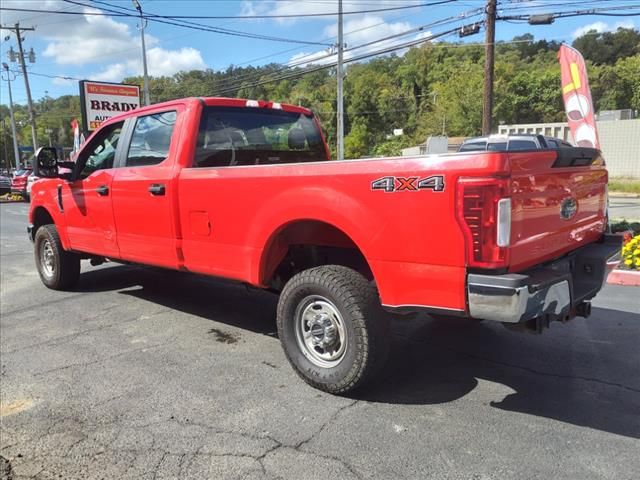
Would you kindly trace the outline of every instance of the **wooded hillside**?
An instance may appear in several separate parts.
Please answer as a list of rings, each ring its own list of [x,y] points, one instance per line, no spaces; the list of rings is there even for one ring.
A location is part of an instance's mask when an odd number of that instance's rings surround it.
[[[484,46],[441,42],[411,49],[402,56],[390,56],[348,66],[345,84],[345,155],[350,158],[372,155],[397,155],[401,148],[424,142],[427,136],[444,132],[450,136],[471,136],[479,133],[481,124]],[[151,98],[154,103],[184,96],[236,96],[300,104],[311,108],[318,114],[331,146],[335,149],[335,104],[336,90],[335,71],[329,68],[293,78],[254,85],[293,72],[276,63],[260,67],[228,67],[224,72],[214,70],[182,72],[171,77],[151,78]],[[560,44],[543,40],[533,41],[533,35],[527,34],[497,45],[496,53],[494,124],[564,121],[559,68],[556,56]],[[591,32],[575,40],[573,45],[582,52],[588,64],[588,72],[596,110],[628,108],[640,111],[640,34],[639,30],[619,28],[616,32],[601,33]],[[37,102],[39,140],[43,144],[48,143],[48,128],[54,144],[70,146],[72,139],[69,123],[72,117],[81,118],[78,96],[64,96],[56,99],[44,98]],[[26,125],[20,129],[21,144],[31,144],[25,106],[17,106],[16,118]],[[404,128],[404,136],[388,138],[393,129]],[[122,79],[127,83],[143,84],[140,77]],[[8,117],[6,126],[9,155],[11,148]],[[7,106],[1,105],[2,117],[8,116]],[[302,74],[304,69],[293,70]]]

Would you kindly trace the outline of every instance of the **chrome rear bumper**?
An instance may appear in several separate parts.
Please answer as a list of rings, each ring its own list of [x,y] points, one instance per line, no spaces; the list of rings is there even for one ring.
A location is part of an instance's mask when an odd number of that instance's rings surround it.
[[[581,305],[595,296],[604,284],[610,271],[616,267],[620,260],[622,237],[617,235],[605,235],[602,242],[585,246],[560,259],[545,265],[520,273],[498,275],[468,274],[467,287],[469,313],[474,318],[510,323],[519,323],[538,318],[545,318],[549,320],[564,320],[577,316],[587,316],[590,310]]]

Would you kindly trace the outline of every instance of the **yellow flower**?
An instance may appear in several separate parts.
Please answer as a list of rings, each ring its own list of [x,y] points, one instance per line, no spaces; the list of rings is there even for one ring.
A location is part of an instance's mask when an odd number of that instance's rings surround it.
[[[625,265],[631,266],[633,262],[632,261],[631,259],[628,259],[624,261]]]

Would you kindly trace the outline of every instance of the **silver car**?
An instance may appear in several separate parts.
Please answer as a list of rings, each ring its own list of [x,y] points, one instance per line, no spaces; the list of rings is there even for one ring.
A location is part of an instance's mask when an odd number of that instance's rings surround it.
[[[574,147],[571,144],[559,138],[552,137],[535,134],[517,134],[513,135],[495,135],[471,138],[464,141],[458,151],[461,152],[484,151],[510,151],[525,150],[554,149],[562,147]]]

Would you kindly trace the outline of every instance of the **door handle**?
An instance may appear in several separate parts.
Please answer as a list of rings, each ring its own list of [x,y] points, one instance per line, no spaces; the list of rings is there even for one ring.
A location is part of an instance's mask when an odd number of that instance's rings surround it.
[[[102,185],[96,188],[96,192],[101,196],[107,196],[109,192],[109,190],[108,186],[104,185]]]
[[[161,184],[151,184],[148,188],[148,190],[152,195],[156,196],[160,196],[165,195],[165,185]]]

